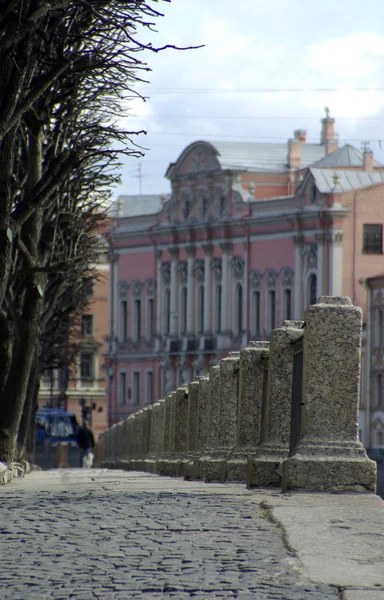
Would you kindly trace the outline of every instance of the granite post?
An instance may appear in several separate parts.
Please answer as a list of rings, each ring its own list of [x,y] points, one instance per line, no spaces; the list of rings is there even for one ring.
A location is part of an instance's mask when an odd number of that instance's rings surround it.
[[[186,477],[189,479],[200,479],[201,476],[200,471],[200,462],[206,446],[207,432],[207,423],[209,388],[209,376],[202,376],[197,378],[198,384],[198,399],[197,422],[196,451],[196,459],[194,459],[192,465],[190,463],[186,472]]]
[[[218,447],[216,451],[201,461],[201,474],[205,481],[219,481],[221,482],[225,480],[225,462],[229,457],[236,445],[237,421],[237,407],[239,374],[240,352],[230,352],[228,357],[220,360],[219,365],[220,372],[218,419]]]
[[[262,404],[265,372],[264,366],[269,354],[269,342],[251,342],[248,348],[241,349],[240,354],[239,387],[238,399],[236,447],[230,458],[224,464],[224,477],[226,481],[246,481],[248,460],[255,451],[260,443],[262,408]]]
[[[163,470],[165,466],[165,462],[170,453],[170,438],[171,416],[171,393],[164,400],[164,413],[163,428],[163,444],[162,442],[163,451],[157,460],[156,467],[156,473],[161,475],[165,473]]]
[[[150,437],[149,438],[149,447],[148,456],[144,462],[144,470],[152,473],[156,473],[156,464],[163,451],[162,442],[163,444],[163,430],[164,408],[164,400],[160,400],[160,401],[152,405]]]
[[[293,342],[303,335],[303,321],[284,321],[283,326],[271,332],[270,343],[266,400],[263,410],[261,429],[261,443],[254,456],[249,459],[247,471],[247,487],[262,487],[281,484],[281,462],[288,457],[289,448],[293,363]]]
[[[197,438],[198,434],[198,411],[199,389],[199,381],[193,381],[188,384],[188,412],[187,435],[187,458],[184,471],[184,478],[189,479],[193,478],[193,466],[198,457],[197,450],[198,442]]]
[[[219,444],[219,404],[220,392],[219,388],[220,382],[220,367],[218,365],[210,367],[207,386],[207,396],[206,409],[204,415],[204,430],[205,444],[200,447],[199,472],[204,479],[206,471],[209,467],[209,462],[213,459],[215,454],[218,450]]]
[[[283,489],[301,489],[311,491],[343,491],[358,492],[375,491],[376,477],[376,464],[368,458],[362,445],[358,440],[358,414],[361,359],[362,309],[352,305],[350,298],[321,296],[318,304],[310,306],[306,312],[306,323],[304,335],[304,354],[302,386],[302,417],[298,444],[294,450],[294,454],[283,463]]]
[[[184,476],[184,472],[187,462],[187,448],[188,426],[188,383],[176,389],[175,410],[175,436],[174,453],[175,467],[171,475],[178,476]]]

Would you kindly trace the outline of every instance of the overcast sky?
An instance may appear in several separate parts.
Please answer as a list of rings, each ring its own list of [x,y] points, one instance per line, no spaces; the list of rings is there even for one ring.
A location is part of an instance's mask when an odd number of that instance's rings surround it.
[[[320,120],[324,115],[324,107],[328,105],[336,122],[340,145],[348,142],[361,149],[361,141],[369,141],[376,158],[384,163],[384,36],[382,30],[384,19],[384,2],[380,0],[346,0],[337,3],[333,0],[175,0],[170,3],[153,4],[165,14],[157,23],[158,33],[144,39],[158,46],[172,44],[183,46],[204,44],[204,48],[183,52],[169,50],[146,56],[152,72],[148,74],[149,84],[138,88],[149,100],[130,102],[123,125],[133,130],[144,129],[149,133],[139,139],[148,150],[143,160],[127,159],[124,166],[122,183],[114,194],[139,194],[138,165],[142,166],[142,193],[169,193],[170,186],[164,175],[170,162],[175,162],[185,146],[198,139],[260,142],[287,141],[295,129],[302,128],[308,131],[308,141],[319,143]],[[356,91],[352,88],[382,88],[377,91]],[[339,91],[305,91],[325,88]],[[286,90],[260,92],[260,90]]]

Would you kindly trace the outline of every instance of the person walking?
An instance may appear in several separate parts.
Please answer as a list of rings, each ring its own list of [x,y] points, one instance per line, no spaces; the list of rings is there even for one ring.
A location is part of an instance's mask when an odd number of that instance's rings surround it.
[[[86,422],[84,422],[83,426],[79,428],[77,435],[77,442],[80,449],[80,467],[91,467],[93,460],[93,455],[92,450],[95,444],[92,430],[88,427]]]

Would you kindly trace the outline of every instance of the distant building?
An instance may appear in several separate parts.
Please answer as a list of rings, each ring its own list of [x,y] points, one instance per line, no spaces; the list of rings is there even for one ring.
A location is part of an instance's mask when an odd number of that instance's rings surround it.
[[[76,415],[79,424],[85,417],[91,425],[96,439],[107,427],[106,377],[104,367],[104,339],[108,332],[108,301],[109,279],[109,263],[105,261],[96,265],[97,279],[89,289],[89,293],[91,297],[89,307],[81,317],[81,335],[78,341],[78,353],[75,366],[68,379],[65,371],[51,369],[43,373],[40,382],[39,399],[39,407],[49,406],[62,408]]]
[[[186,147],[176,162],[169,166],[166,175],[172,186],[171,198],[156,196],[120,196],[119,213],[110,232],[111,248],[111,324],[106,358],[108,362],[109,424],[119,421],[129,413],[164,396],[178,385],[206,372],[222,356],[245,345],[250,339],[268,339],[271,330],[287,319],[302,319],[306,307],[322,295],[347,295],[366,310],[366,293],[359,283],[360,279],[375,275],[382,267],[384,208],[384,166],[376,162],[369,150],[362,152],[349,145],[339,148],[335,139],[334,121],[327,112],[322,122],[320,144],[307,144],[305,131],[298,129],[286,144],[219,142],[198,141]],[[366,401],[364,388],[361,401]]]

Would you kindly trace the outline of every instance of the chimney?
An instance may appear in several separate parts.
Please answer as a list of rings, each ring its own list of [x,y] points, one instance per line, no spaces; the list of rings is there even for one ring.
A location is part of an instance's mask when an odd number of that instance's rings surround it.
[[[365,150],[363,153],[363,170],[366,171],[373,171],[373,152],[369,150]]]
[[[294,131],[294,139],[301,141],[299,142],[305,143],[306,141],[307,131],[303,129],[299,129]]]
[[[328,107],[326,107],[325,110],[326,117],[321,120],[322,127],[321,130],[321,138],[320,143],[325,144],[330,141],[334,141],[335,139],[334,127],[335,119],[329,117],[329,112],[330,112]]]
[[[300,142],[297,138],[293,138],[288,140],[288,152],[287,161],[289,169],[298,169],[300,166]]]

